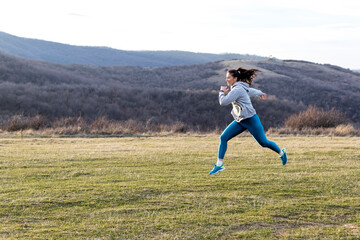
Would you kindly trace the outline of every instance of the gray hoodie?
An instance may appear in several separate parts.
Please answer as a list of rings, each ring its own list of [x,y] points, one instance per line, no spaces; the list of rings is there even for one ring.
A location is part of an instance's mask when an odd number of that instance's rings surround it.
[[[250,118],[256,114],[256,112],[251,102],[250,97],[252,95],[258,95],[260,96],[264,94],[262,91],[252,88],[250,88],[248,83],[242,82],[235,82],[231,87],[231,91],[226,94],[220,90],[219,95],[219,102],[221,106],[227,105],[231,103],[233,106],[231,113],[234,119],[238,122],[242,121],[244,119]]]

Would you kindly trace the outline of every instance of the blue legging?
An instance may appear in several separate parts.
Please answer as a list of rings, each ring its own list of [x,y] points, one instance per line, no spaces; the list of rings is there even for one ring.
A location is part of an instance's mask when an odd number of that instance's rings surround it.
[[[247,129],[261,146],[269,148],[279,154],[280,150],[277,144],[271,141],[267,140],[265,134],[264,129],[257,114],[252,117],[241,121],[240,122],[234,121],[226,128],[220,137],[220,143],[218,153],[218,158],[223,159],[225,155],[227,148],[227,142],[234,137],[238,135]]]

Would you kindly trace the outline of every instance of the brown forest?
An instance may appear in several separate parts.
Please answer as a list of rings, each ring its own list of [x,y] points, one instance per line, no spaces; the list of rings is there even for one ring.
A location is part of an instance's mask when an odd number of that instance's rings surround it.
[[[360,115],[359,107],[360,99],[360,74],[346,69],[331,65],[324,65],[301,61],[288,61],[270,60],[250,61],[240,60],[222,61],[195,65],[148,68],[128,66],[100,67],[81,65],[64,65],[26,59],[0,53],[0,103],[1,125],[5,124],[15,115],[33,116],[40,115],[50,123],[62,118],[81,116],[84,120],[92,121],[104,116],[108,119],[118,121],[135,120],[141,123],[162,124],[170,124],[180,123],[186,125],[190,129],[205,131],[224,128],[232,119],[230,114],[231,106],[223,107],[219,106],[217,97],[219,86],[225,84],[225,74],[227,69],[241,66],[247,68],[257,68],[261,70],[254,82],[254,88],[258,88],[267,93],[269,97],[267,101],[263,101],[258,98],[253,98],[253,103],[263,123],[266,128],[280,126],[293,114],[302,111],[311,105],[327,110],[335,109],[341,112],[344,118],[358,126]]]

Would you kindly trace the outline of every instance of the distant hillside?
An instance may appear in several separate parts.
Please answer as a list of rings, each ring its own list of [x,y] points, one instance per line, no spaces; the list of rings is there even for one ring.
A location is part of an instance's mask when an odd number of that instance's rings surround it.
[[[86,119],[92,120],[104,115],[110,119],[121,120],[133,119],[148,124],[171,124],[179,122],[185,124],[191,128],[200,130],[223,129],[232,119],[230,115],[231,106],[220,107],[217,98],[219,86],[225,84],[225,77],[226,69],[240,67],[261,69],[253,86],[262,90],[270,96],[266,102],[254,97],[253,101],[265,127],[279,126],[292,114],[303,110],[310,105],[315,105],[326,110],[336,108],[344,113],[344,117],[355,123],[360,123],[360,111],[358,107],[360,100],[360,74],[336,66],[316,64],[302,61],[277,61],[273,60],[253,61],[233,60],[194,65],[151,68],[118,66],[114,67],[102,67],[79,65],[66,65],[49,63],[12,56],[0,52],[0,115],[4,123],[13,115],[20,114],[31,116],[38,114],[45,116],[51,121],[58,118],[73,116],[81,116]]]
[[[46,61],[55,63],[68,64],[77,64],[101,66],[132,66],[151,67],[168,66],[185,65],[198,64],[223,60],[237,59],[252,60],[261,60],[265,58],[252,55],[230,54],[217,54],[199,53],[180,51],[128,51],[120,50],[104,47],[97,47],[75,46],[46,41],[17,37],[0,31],[0,51],[13,55],[27,58]]]

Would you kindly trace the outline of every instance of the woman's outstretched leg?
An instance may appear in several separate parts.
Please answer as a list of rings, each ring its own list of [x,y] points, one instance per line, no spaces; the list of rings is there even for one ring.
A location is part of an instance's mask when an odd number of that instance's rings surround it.
[[[254,115],[254,116],[241,122],[242,125],[247,128],[252,135],[259,144],[263,147],[269,148],[270,149],[279,154],[282,161],[283,165],[285,165],[287,161],[287,158],[286,149],[280,149],[278,145],[274,142],[267,139],[265,133],[264,129],[258,116],[259,115]]]

